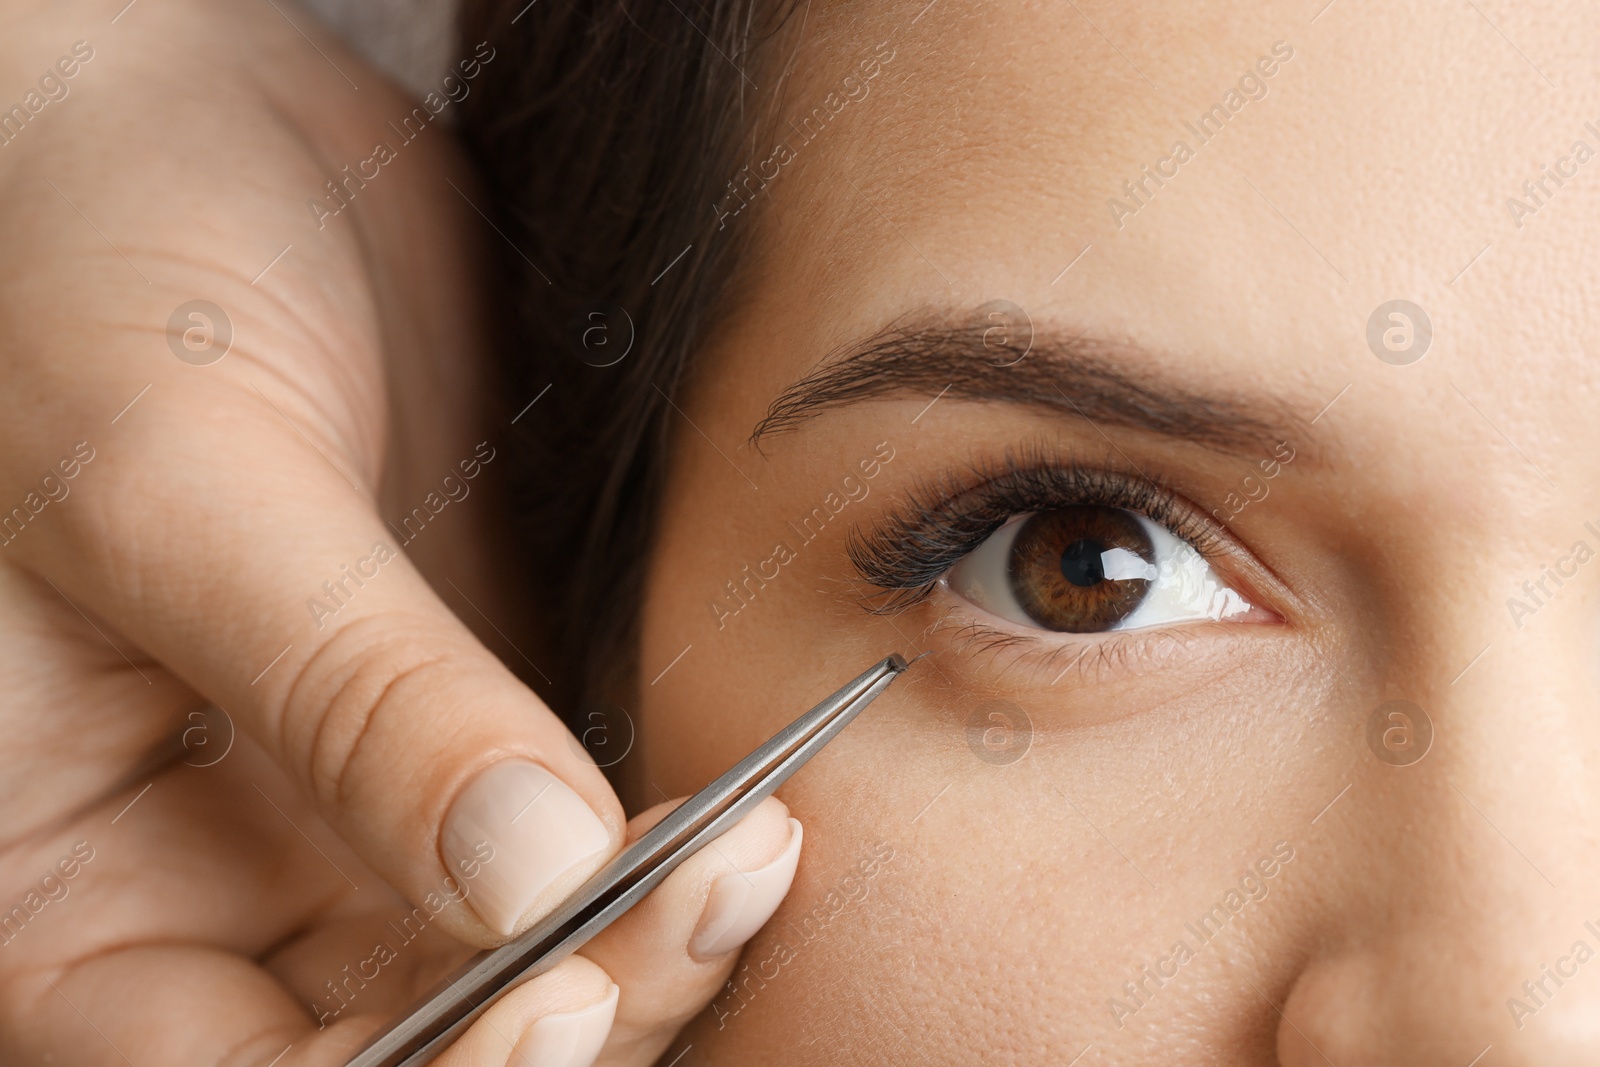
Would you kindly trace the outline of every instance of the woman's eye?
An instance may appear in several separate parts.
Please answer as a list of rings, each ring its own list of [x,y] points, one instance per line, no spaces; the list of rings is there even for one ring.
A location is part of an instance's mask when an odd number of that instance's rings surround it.
[[[1252,607],[1240,594],[1222,582],[1199,551],[1164,527],[1135,512],[1106,506],[1078,505],[1013,517],[947,572],[942,580],[951,592],[1007,621],[1057,632],[1087,633],[1141,628],[1182,622],[1234,618],[1251,613]]]

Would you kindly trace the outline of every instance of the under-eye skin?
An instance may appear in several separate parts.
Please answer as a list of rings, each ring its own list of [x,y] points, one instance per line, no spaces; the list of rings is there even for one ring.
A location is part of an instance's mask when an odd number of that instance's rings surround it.
[[[854,532],[849,556],[863,579],[879,591],[865,598],[870,611],[897,613],[942,591],[970,608],[968,628],[991,638],[1085,634],[1156,628],[1196,622],[1262,622],[1276,619],[1216,572],[1211,559],[1228,554],[1228,535],[1200,511],[1154,480],[1052,456],[1037,447],[1020,457],[1008,452],[1000,463],[977,467],[964,483],[951,478],[913,488],[906,505],[867,531]]]

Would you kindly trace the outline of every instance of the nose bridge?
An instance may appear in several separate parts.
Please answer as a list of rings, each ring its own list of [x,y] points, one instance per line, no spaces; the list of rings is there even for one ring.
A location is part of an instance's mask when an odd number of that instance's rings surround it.
[[[1373,758],[1362,763],[1379,796],[1390,795],[1404,808],[1428,814],[1409,852],[1440,853],[1417,877],[1442,877],[1455,865],[1462,876],[1518,869],[1549,890],[1557,870],[1566,869],[1575,892],[1585,879],[1600,815],[1600,565],[1589,545],[1600,544],[1600,534],[1577,527],[1569,516],[1545,515],[1528,523],[1540,530],[1536,545],[1509,538],[1493,524],[1477,524],[1470,533],[1439,537],[1428,546],[1426,571],[1404,568],[1400,554],[1390,560],[1395,589],[1408,588],[1403,616],[1391,620],[1391,653],[1380,668],[1383,700],[1373,699],[1364,739]],[[1426,740],[1426,752],[1403,748]],[[1399,855],[1393,870],[1409,869]],[[1381,713],[1391,698],[1403,698]]]
[[[1370,708],[1378,723],[1365,730],[1348,802],[1335,833],[1345,837],[1332,854],[1363,857],[1358,870],[1340,872],[1341,895],[1320,953],[1307,964],[1290,992],[1280,1035],[1280,1057],[1286,1065],[1338,1062],[1465,1065],[1490,1045],[1483,1064],[1600,1064],[1600,840],[1600,707],[1595,684],[1593,598],[1575,587],[1545,599],[1518,629],[1508,606],[1486,639],[1480,617],[1445,621],[1411,664],[1391,663],[1390,692],[1403,691],[1415,706],[1399,721]],[[1426,726],[1433,736],[1424,755],[1403,751]]]
[[[1457,643],[1462,670],[1445,680],[1453,668],[1444,657],[1419,699],[1430,708],[1435,750],[1417,768],[1437,754],[1430,774],[1400,780],[1400,786],[1421,792],[1444,786],[1447,796],[1473,815],[1457,831],[1469,836],[1486,829],[1505,846],[1503,856],[1520,857],[1526,868],[1547,870],[1546,887],[1555,869],[1569,869],[1576,890],[1586,870],[1600,806],[1600,693],[1597,689],[1595,626],[1590,599],[1574,591],[1571,604],[1546,603],[1547,616],[1519,631],[1506,624],[1469,661],[1470,643]]]

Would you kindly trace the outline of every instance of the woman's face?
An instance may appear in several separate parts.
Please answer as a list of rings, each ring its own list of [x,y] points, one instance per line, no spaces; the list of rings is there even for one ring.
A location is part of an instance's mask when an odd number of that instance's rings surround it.
[[[892,651],[923,658],[781,793],[807,831],[799,875],[783,909],[747,949],[732,986],[682,1039],[700,1063],[1216,1063],[1490,1065],[1594,1063],[1600,1045],[1600,730],[1594,672],[1600,512],[1595,337],[1600,296],[1600,119],[1591,49],[1600,21],[1592,10],[1332,2],[1168,6],[1157,15],[1099,1],[995,8],[960,0],[809,11],[773,125],[714,212],[756,250],[684,396],[643,616],[638,748],[625,767],[636,804],[692,792],[809,705]],[[779,420],[753,444],[752,431],[785,392]]]

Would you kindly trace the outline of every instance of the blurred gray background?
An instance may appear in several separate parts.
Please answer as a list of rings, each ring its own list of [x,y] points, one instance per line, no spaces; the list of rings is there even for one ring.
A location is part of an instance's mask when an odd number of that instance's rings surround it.
[[[449,66],[454,45],[453,22],[457,0],[304,0],[306,6],[345,38],[358,53],[419,96],[438,87]]]

